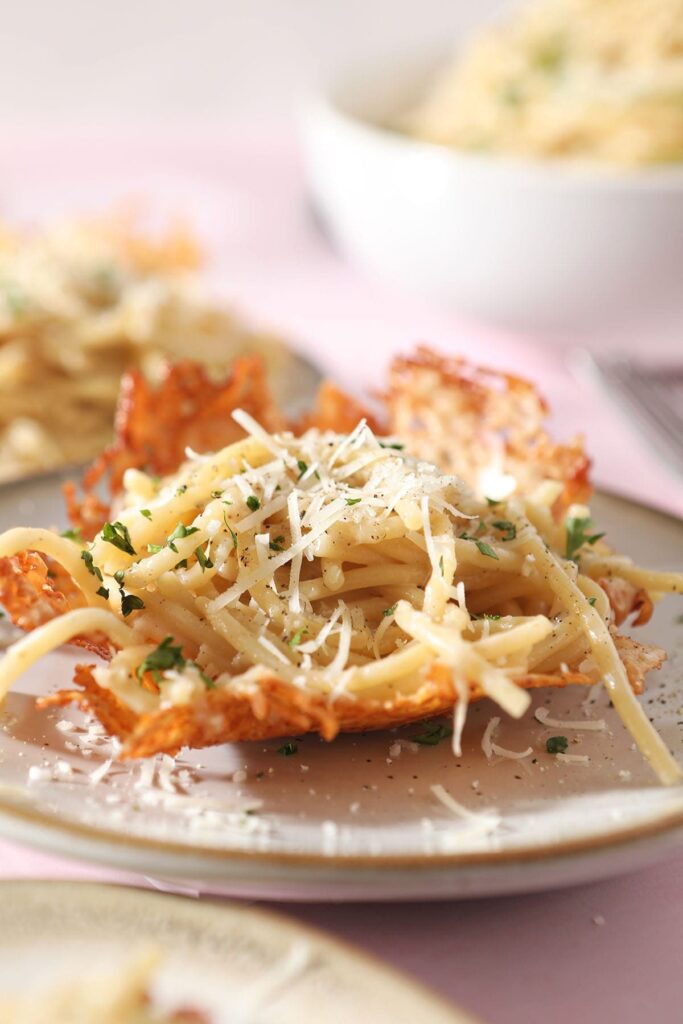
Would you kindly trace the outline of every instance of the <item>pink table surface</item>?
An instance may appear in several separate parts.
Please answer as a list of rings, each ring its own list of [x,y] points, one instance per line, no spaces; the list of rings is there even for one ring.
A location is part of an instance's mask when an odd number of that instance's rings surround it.
[[[654,457],[645,442],[585,383],[574,380],[560,351],[472,324],[418,297],[367,279],[343,263],[314,228],[305,204],[305,187],[294,141],[286,126],[214,126],[182,131],[20,130],[16,125],[0,134],[0,213],[28,219],[101,206],[125,194],[146,197],[156,210],[188,212],[212,250],[212,279],[252,320],[285,333],[340,382],[357,390],[380,385],[384,368],[393,351],[409,350],[417,340],[537,379],[551,404],[557,437],[583,431],[594,459],[597,484],[683,515],[683,488]],[[465,903],[370,905],[277,904],[277,908],[365,947],[493,1024],[534,1024],[560,1018],[598,1024],[613,1020],[633,1024],[646,1018],[659,1024],[683,1021],[680,946],[683,939],[683,901],[679,898],[682,854],[658,866],[627,877],[563,892]],[[0,842],[0,877],[74,878],[146,885],[145,881]]]

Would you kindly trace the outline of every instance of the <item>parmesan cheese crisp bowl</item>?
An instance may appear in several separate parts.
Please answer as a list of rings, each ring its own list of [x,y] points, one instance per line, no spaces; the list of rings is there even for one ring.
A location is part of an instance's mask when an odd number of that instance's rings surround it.
[[[551,159],[453,148],[420,140],[391,127],[419,100],[440,61],[391,61],[345,72],[305,105],[302,118],[302,141],[309,188],[317,213],[346,256],[367,272],[457,305],[460,310],[498,324],[559,338],[579,332],[609,337],[642,336],[645,327],[666,330],[683,319],[683,289],[679,280],[683,259],[683,164],[660,165],[644,169],[588,160]]]

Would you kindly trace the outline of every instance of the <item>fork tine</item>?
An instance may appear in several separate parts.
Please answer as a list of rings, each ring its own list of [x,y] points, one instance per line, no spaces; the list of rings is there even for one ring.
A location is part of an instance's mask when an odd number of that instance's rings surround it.
[[[658,372],[658,380],[651,386],[651,375],[643,368],[628,360],[601,360],[586,352],[576,354],[575,363],[578,369],[588,370],[609,398],[613,400],[644,433],[653,445],[658,456],[672,469],[683,477],[683,419],[669,398],[669,388],[678,386],[680,379],[677,372],[673,372],[667,377]]]
[[[647,375],[628,367],[625,372],[618,372],[618,376],[623,387],[626,387],[666,437],[683,448],[683,420],[676,410],[670,403],[666,391],[666,385],[658,384],[652,381]]]

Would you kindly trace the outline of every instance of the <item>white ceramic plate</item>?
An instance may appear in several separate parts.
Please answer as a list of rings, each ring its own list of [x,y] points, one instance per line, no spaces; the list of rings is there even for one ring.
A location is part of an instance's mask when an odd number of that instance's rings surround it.
[[[389,969],[305,926],[259,910],[229,905],[218,906],[117,887],[55,882],[4,882],[0,884],[1,918],[4,926],[0,931],[0,992],[4,995],[38,991],[78,979],[87,963],[89,973],[109,975],[152,947],[162,955],[159,967],[154,973],[153,997],[160,1007],[195,1006],[210,1014],[212,1024],[320,1024],[346,1024],[355,1019],[381,1024],[410,1024],[419,1019],[435,1024],[473,1024],[472,1018],[457,1011]]]
[[[683,788],[660,788],[601,693],[583,708],[584,690],[539,691],[533,699],[559,718],[605,717],[609,731],[593,733],[544,728],[529,714],[520,723],[505,719],[496,740],[510,749],[534,748],[534,762],[486,761],[481,749],[481,735],[495,709],[484,701],[471,707],[462,758],[455,758],[447,741],[431,747],[402,742],[423,731],[419,725],[398,732],[343,736],[330,745],[313,736],[299,738],[294,756],[279,755],[280,741],[226,745],[157,762],[109,764],[110,744],[79,711],[36,712],[32,696],[68,683],[74,662],[85,655],[62,651],[42,660],[9,696],[0,718],[0,834],[62,854],[93,860],[209,891],[274,898],[388,899],[478,895],[539,889],[599,878],[639,866],[683,841]],[[595,516],[618,548],[653,566],[683,566],[683,531],[678,521],[617,498],[601,496],[595,500]],[[683,626],[675,622],[682,605],[669,599],[640,635],[669,649],[670,661],[651,681],[646,700],[649,712],[671,748],[683,759]],[[61,500],[53,482],[44,479],[0,490],[0,529],[18,523],[61,523]],[[572,750],[590,755],[590,765],[561,765],[544,751],[547,737],[564,732],[582,739]],[[439,783],[480,818],[464,821],[437,801],[431,787]]]

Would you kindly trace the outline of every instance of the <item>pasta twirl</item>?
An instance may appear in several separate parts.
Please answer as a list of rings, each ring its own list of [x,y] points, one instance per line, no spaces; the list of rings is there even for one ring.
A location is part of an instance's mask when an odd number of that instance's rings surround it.
[[[105,636],[112,652],[109,663],[78,670],[77,688],[43,702],[86,702],[124,742],[124,755],[134,756],[233,739],[259,738],[315,729],[330,739],[340,729],[377,728],[455,709],[456,746],[468,702],[485,695],[514,717],[524,714],[532,686],[605,683],[622,720],[661,779],[668,784],[680,779],[680,770],[638,705],[632,689],[642,678],[643,656],[653,668],[664,655],[617,636],[609,595],[596,581],[622,564],[592,529],[587,508],[572,505],[558,518],[550,513],[556,492],[496,500],[479,498],[461,479],[407,453],[399,438],[377,436],[363,419],[347,434],[312,428],[299,435],[268,432],[245,411],[234,413],[247,438],[214,453],[193,456],[175,473],[156,482],[135,469],[125,474],[116,512],[89,544],[36,531],[17,529],[0,536],[0,557],[12,559],[25,550],[41,551],[69,568],[78,589],[72,609],[43,625],[12,649],[0,666],[0,692],[4,694],[26,666],[69,637]],[[635,581],[645,589],[660,592],[681,588],[683,577],[639,571]]]

